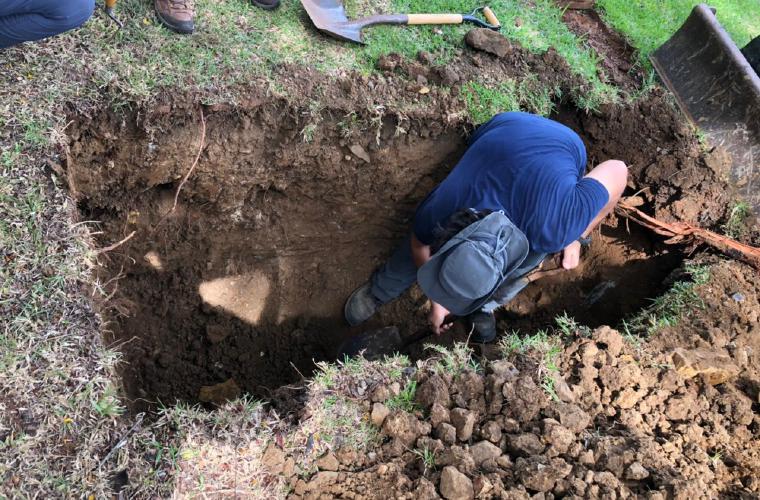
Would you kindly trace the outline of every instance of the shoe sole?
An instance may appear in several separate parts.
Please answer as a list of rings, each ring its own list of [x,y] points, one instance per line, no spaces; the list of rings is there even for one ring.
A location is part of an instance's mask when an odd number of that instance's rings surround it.
[[[275,10],[280,6],[280,2],[277,3],[273,5],[263,5],[256,2],[252,0],[251,4],[257,7],[267,11],[271,11]]]
[[[172,24],[157,11],[156,10],[156,15],[161,23],[166,27],[175,32],[181,34],[192,34],[194,31],[194,27],[189,30],[178,27]]]

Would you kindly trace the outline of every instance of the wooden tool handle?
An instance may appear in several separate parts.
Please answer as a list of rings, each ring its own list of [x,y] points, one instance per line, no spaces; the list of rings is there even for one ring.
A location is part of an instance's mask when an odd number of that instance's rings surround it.
[[[500,27],[501,25],[498,19],[495,15],[493,11],[487,6],[485,6],[482,11],[485,18],[488,23],[495,27]]]
[[[463,16],[460,14],[408,14],[408,24],[411,25],[447,24],[462,24],[463,20]]]
[[[111,9],[115,7],[117,0],[105,0],[105,7]]]

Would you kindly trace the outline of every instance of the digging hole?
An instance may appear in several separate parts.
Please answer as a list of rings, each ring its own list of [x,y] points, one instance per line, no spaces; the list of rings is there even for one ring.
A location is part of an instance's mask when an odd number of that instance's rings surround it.
[[[341,126],[345,113],[326,113],[315,127],[303,115],[277,103],[249,109],[207,114],[206,146],[196,170],[183,189],[177,210],[169,215],[178,183],[192,163],[198,148],[199,128],[193,117],[164,116],[160,128],[138,128],[137,117],[102,116],[73,126],[68,170],[70,187],[79,204],[83,220],[98,221],[99,242],[103,247],[136,231],[134,238],[104,255],[98,281],[110,299],[100,304],[110,342],[119,343],[125,358],[123,375],[128,395],[136,401],[197,401],[200,389],[232,378],[243,391],[265,397],[275,388],[309,375],[318,360],[333,359],[339,343],[360,330],[394,324],[406,335],[425,327],[425,299],[417,289],[387,307],[366,326],[350,331],[342,321],[343,300],[389,254],[407,230],[415,207],[455,164],[466,145],[461,130],[445,127],[439,122],[399,122],[391,115],[348,132]],[[622,223],[601,230],[577,271],[532,285],[501,314],[502,327],[530,332],[547,325],[564,310],[588,325],[612,324],[646,304],[646,299],[659,293],[663,278],[680,263],[679,255],[665,252],[648,234]],[[303,128],[310,127],[309,142],[304,142]],[[451,343],[451,334],[440,341]]]

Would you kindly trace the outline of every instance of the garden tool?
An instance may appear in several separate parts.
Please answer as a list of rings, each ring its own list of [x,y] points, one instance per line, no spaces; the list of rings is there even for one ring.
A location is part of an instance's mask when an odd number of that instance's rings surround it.
[[[752,205],[756,215],[760,215],[760,170],[757,165],[760,149],[760,78],[752,66],[752,62],[760,60],[760,41],[751,42],[741,51],[719,23],[715,15],[715,10],[704,4],[696,5],[684,23],[667,42],[653,52],[650,58],[656,70],[669,90],[674,94],[679,107],[693,125],[703,131],[712,146],[720,146],[731,155],[730,178],[739,195]]]
[[[390,14],[376,15],[353,20],[347,19],[344,7],[340,0],[300,0],[314,25],[320,30],[338,39],[363,44],[361,31],[364,27],[379,24],[404,25],[458,24],[467,23],[494,30],[499,30],[501,26],[493,11],[488,7],[483,7],[476,9],[470,14]],[[475,16],[481,12],[485,21]]]
[[[115,15],[114,10],[117,0],[104,0],[104,4],[103,9],[106,15],[117,25],[119,29],[123,28],[123,24]]]

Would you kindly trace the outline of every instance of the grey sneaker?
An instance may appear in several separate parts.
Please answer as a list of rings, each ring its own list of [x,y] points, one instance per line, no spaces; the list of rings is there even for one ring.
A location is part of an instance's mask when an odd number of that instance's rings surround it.
[[[352,292],[346,302],[344,309],[344,316],[349,325],[354,326],[362,323],[375,314],[381,303],[371,292],[371,283],[367,282]]]
[[[468,323],[473,332],[470,340],[475,343],[489,343],[494,341],[496,337],[496,322],[494,314],[481,311],[477,311],[467,316]]]

